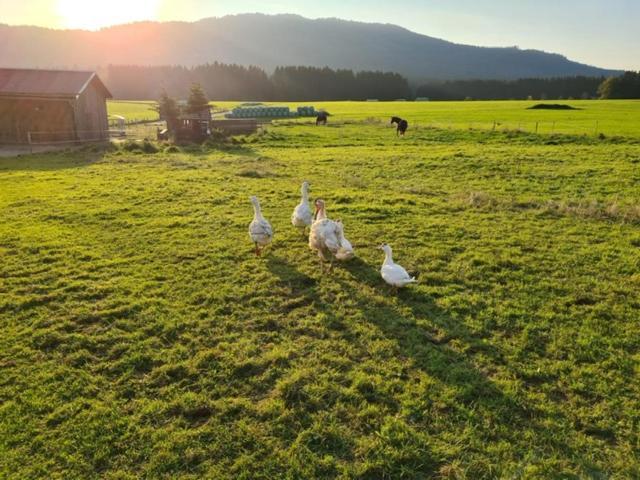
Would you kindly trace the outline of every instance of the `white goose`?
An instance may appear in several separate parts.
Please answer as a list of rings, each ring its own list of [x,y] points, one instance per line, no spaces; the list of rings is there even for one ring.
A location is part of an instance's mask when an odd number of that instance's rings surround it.
[[[319,199],[315,202],[316,211],[314,223],[311,226],[309,238],[309,246],[312,250],[317,251],[320,258],[322,268],[324,272],[324,261],[329,261],[331,265],[328,269],[332,268],[334,258],[344,261],[354,257],[353,249],[350,243],[344,238],[342,222],[334,222],[326,217],[325,202]]]
[[[338,235],[340,246],[335,255],[338,260],[345,261],[352,259],[355,255],[355,253],[352,244],[345,238],[344,233],[344,224],[339,220],[335,222],[338,227]]]
[[[313,214],[309,205],[309,200],[308,196],[309,192],[309,183],[305,181],[302,185],[302,190],[301,201],[295,208],[292,215],[291,220],[293,226],[301,229],[302,236],[304,236],[306,228],[311,226],[314,219]]]
[[[262,249],[272,241],[273,235],[273,231],[269,222],[263,217],[259,201],[256,196],[252,196],[250,199],[253,205],[254,211],[254,216],[253,220],[249,226],[249,234],[252,241],[255,245],[255,252],[256,256],[260,256]]]
[[[385,258],[381,270],[381,275],[385,282],[394,288],[395,290],[416,282],[415,277],[411,277],[403,267],[393,262],[392,251],[391,246],[384,244],[379,247],[385,252]]]

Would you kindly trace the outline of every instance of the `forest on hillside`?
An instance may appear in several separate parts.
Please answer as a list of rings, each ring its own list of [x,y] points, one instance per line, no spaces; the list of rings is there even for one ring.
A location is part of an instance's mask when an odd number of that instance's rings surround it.
[[[187,98],[192,84],[200,84],[208,98],[219,100],[265,101],[327,101],[376,99],[381,100],[413,99],[421,97],[433,100],[486,100],[531,99],[540,100],[610,98],[640,98],[639,73],[628,72],[619,77],[591,77],[581,76],[550,78],[528,78],[516,80],[460,80],[428,83],[415,87],[411,86],[408,79],[397,73],[376,71],[360,71],[302,66],[277,67],[271,75],[259,67],[216,62],[193,67],[175,66],[159,66],[111,65],[99,72],[116,99],[131,100],[155,100],[162,92],[179,99]]]
[[[367,71],[357,72],[349,70],[309,67],[278,67],[271,76],[260,68],[225,64],[216,62],[190,68],[181,66],[150,67],[146,66],[109,66],[101,74],[115,98],[127,100],[150,100],[158,98],[162,91],[173,97],[183,99],[188,96],[191,85],[200,84],[209,98],[219,100],[264,100],[271,101],[286,100],[290,101],[317,100],[364,100],[372,98],[384,100],[408,99],[413,95],[407,79],[396,73]]]

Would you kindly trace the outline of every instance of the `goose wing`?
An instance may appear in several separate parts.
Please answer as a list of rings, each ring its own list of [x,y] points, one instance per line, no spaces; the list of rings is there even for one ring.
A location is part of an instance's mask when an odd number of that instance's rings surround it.
[[[309,206],[305,201],[296,206],[292,215],[292,225],[299,227],[308,226],[312,224],[313,220],[313,215]]]
[[[250,225],[249,231],[252,237],[263,238],[271,238],[273,235],[273,231],[271,226],[269,222],[264,219],[259,220],[254,220]]]
[[[343,235],[340,240],[340,246],[336,254],[336,258],[340,260],[349,260],[355,256],[354,250],[352,245]]]
[[[403,285],[412,281],[413,279],[403,267],[397,264],[386,264],[382,266],[381,272],[382,278],[388,283],[395,286],[399,286]]]
[[[340,243],[336,227],[335,222],[327,219],[323,219],[314,222],[311,227],[309,239],[309,247],[315,250],[329,250],[335,253],[340,246]]]

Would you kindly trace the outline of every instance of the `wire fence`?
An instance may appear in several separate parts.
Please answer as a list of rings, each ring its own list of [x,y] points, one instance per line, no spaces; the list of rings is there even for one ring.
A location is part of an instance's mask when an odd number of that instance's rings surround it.
[[[74,130],[56,131],[28,131],[25,139],[7,138],[7,143],[35,145],[52,145],[77,144],[115,140],[125,140],[130,139],[134,140],[153,139],[157,137],[158,131],[164,129],[166,124],[163,122],[155,122],[153,123],[146,123],[126,125],[124,128],[114,128],[107,130],[92,130],[78,131]],[[4,139],[0,138],[0,142]]]
[[[540,135],[600,136],[600,135],[636,138],[640,135],[627,131],[618,131],[608,123],[603,123],[598,120],[574,122],[570,120],[561,121],[543,120],[516,120],[512,119],[504,120],[466,120],[458,118],[414,119],[408,117],[409,125],[408,135],[412,130],[429,129],[460,131],[505,132],[517,132]],[[396,127],[390,124],[386,118],[376,117],[343,116],[337,115],[330,119],[329,124],[333,126],[355,124],[376,125],[395,129]],[[273,123],[279,125],[315,125],[315,121],[296,119],[277,120]]]
[[[87,130],[83,131],[57,131],[35,132],[31,131],[27,133],[27,143],[30,145],[55,145],[68,144],[87,143],[105,141],[109,140],[109,131],[101,130]]]
[[[110,128],[117,128],[121,124],[128,126],[140,124],[152,123],[162,121],[157,117],[152,119],[148,118],[126,118],[124,117],[120,120],[109,117],[109,124]]]
[[[546,121],[501,121],[497,120],[489,122],[484,121],[474,122],[463,122],[457,121],[447,121],[415,122],[415,126],[431,128],[486,131],[497,132],[507,132],[514,131],[526,133],[545,135],[597,135],[604,133],[599,121],[591,123],[583,123],[577,124],[568,122]]]
[[[91,131],[65,131],[27,132],[26,136],[19,139],[7,134],[0,133],[0,144],[7,145],[23,145],[35,147],[52,146],[60,147],[107,141],[123,142],[129,140],[136,141],[147,140],[156,140],[159,132],[166,128],[166,122],[157,121],[147,122],[141,123],[132,123],[105,131],[101,130]],[[491,132],[517,132],[540,135],[570,135],[589,136],[616,135],[602,128],[599,121],[595,121],[591,124],[583,122],[578,123],[555,121],[486,121],[475,121],[465,122],[458,119],[438,119],[431,121],[410,121],[410,130],[434,129],[458,131],[463,130]],[[367,124],[387,126],[386,120],[378,117],[371,117],[363,119],[334,117],[333,124]],[[307,124],[307,122],[294,121],[289,122],[279,121],[275,124],[286,125]]]
[[[148,139],[152,140],[157,138],[158,131],[166,128],[166,122],[155,121],[154,122],[150,122],[127,125],[124,130],[120,130],[119,134],[114,136],[115,139],[122,139],[139,140]]]

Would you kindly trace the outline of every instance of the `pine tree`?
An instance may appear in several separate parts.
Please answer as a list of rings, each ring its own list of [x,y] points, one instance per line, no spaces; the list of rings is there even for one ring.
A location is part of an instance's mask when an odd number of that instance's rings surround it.
[[[158,113],[161,120],[167,121],[167,125],[171,130],[177,124],[178,118],[180,114],[180,109],[175,99],[169,96],[165,90],[161,94],[155,109]]]
[[[197,113],[201,111],[209,106],[209,102],[207,98],[205,93],[200,84],[195,83],[191,86],[188,99],[187,112],[190,113]]]

